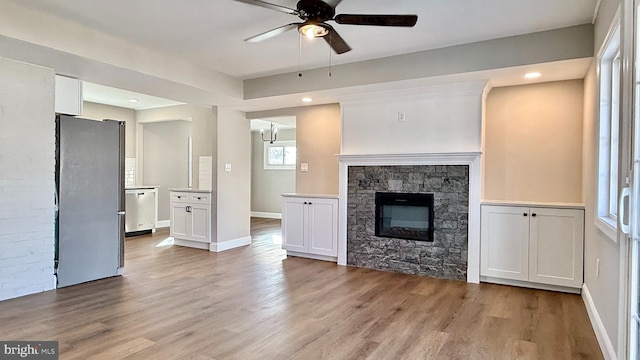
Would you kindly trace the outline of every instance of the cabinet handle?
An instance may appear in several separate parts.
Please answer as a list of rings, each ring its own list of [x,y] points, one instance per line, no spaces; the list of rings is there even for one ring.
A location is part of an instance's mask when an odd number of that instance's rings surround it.
[[[523,212],[523,216],[528,216],[528,213],[525,212],[524,214]]]
[[[307,204],[312,205],[312,203],[310,202]]]
[[[198,200],[201,200],[201,197],[197,197]]]
[[[186,212],[191,212],[191,206],[186,206]]]
[[[177,196],[178,199],[181,199],[181,196]]]
[[[308,203],[306,201],[302,204],[307,205]]]
[[[537,214],[536,213],[532,213],[532,217],[536,217]]]

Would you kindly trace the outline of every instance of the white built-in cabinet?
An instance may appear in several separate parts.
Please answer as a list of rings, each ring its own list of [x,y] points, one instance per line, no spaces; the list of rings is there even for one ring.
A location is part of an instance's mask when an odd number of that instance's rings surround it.
[[[481,214],[481,280],[500,283],[500,279],[515,281],[524,286],[543,287],[537,285],[548,285],[566,288],[581,288],[583,281],[583,247],[584,209],[525,206],[482,205]]]
[[[324,196],[298,195],[284,194],[283,198],[282,219],[283,242],[282,247],[286,250],[288,255],[299,256],[331,261],[337,261],[338,213],[338,198],[334,196]]]
[[[179,245],[208,249],[211,242],[211,193],[199,191],[195,192],[189,191],[170,191],[170,236],[174,238],[174,244]]]

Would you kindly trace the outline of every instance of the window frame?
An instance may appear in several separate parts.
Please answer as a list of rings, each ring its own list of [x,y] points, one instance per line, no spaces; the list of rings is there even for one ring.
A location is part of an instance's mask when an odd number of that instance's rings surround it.
[[[263,155],[263,170],[295,170],[297,162],[297,148],[295,140],[285,140],[283,141],[277,141],[272,144],[268,142],[264,142]],[[283,149],[283,162],[285,162],[284,156],[286,155],[286,149],[292,147],[295,149],[296,159],[293,164],[273,164],[269,163],[269,148],[282,147]]]
[[[618,170],[618,150],[620,110],[621,67],[620,62],[620,26],[619,21],[612,24],[611,30],[598,56],[599,102],[599,116],[598,167],[597,190],[597,210],[595,216],[595,225],[614,242],[617,242]]]

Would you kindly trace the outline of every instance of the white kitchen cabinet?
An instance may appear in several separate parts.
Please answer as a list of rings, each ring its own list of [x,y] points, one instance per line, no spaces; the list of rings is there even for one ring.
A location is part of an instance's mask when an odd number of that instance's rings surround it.
[[[487,205],[483,205],[481,215],[481,276],[487,281],[502,279],[521,281],[522,285],[535,287],[535,284],[572,288],[581,288],[583,280],[583,237],[584,213],[583,209],[566,208]]]
[[[338,201],[337,197],[287,195],[283,196],[283,216],[282,220],[283,238],[283,246],[288,255],[299,256],[331,261],[337,261],[337,241]]]
[[[56,75],[55,78],[55,99],[54,104],[56,113],[70,115],[82,115],[83,109],[83,102],[82,81],[77,79]]]
[[[174,239],[174,243],[178,245],[195,247],[204,249],[208,249],[211,242],[211,192],[170,191],[170,234]]]

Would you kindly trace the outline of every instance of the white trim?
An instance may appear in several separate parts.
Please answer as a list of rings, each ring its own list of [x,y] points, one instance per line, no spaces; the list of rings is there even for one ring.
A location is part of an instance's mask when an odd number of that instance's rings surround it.
[[[159,221],[156,221],[156,228],[165,228],[170,227],[170,220],[163,220]]]
[[[220,252],[231,249],[243,246],[250,245],[252,241],[251,235],[246,237],[236,238],[238,239],[229,240],[221,242],[212,242],[209,247],[209,250],[213,252]]]
[[[287,252],[286,253],[288,257],[290,256],[307,258],[317,260],[333,262],[335,263],[337,260],[337,258],[332,256],[319,255],[315,254],[299,252],[291,251],[287,250]]]
[[[605,235],[612,241],[617,244],[617,230],[611,223],[606,220],[610,220],[609,219],[601,217],[596,214],[595,216],[594,225]]]
[[[583,284],[582,291],[582,297],[590,320],[601,350],[605,359],[610,360],[616,360],[617,356],[600,316],[594,303],[586,284]]]
[[[355,166],[431,165],[469,165],[469,204],[467,282],[474,283],[480,283],[480,215],[481,169],[481,152],[454,152],[452,153],[422,153],[400,154],[370,154],[354,155],[348,154],[338,155],[340,161],[339,174],[339,208],[338,265],[346,265],[347,255],[346,251],[347,235],[347,200],[348,166]]]
[[[536,283],[534,282],[517,280],[500,278],[487,276],[481,276],[480,278],[482,282],[521,287],[536,289],[546,290],[559,292],[563,292],[577,294],[581,294],[581,288],[577,288],[564,286]]]
[[[274,219],[282,219],[282,215],[281,213],[263,212],[256,212],[252,211],[250,214],[251,217],[263,218]]]
[[[592,20],[592,24],[595,24],[597,17],[599,13],[600,8],[602,0],[597,0],[596,6],[595,6],[593,15]]]
[[[206,250],[210,249],[209,248],[209,243],[205,242],[186,240],[180,239],[176,239],[174,236],[174,245],[176,245],[194,248]]]

